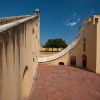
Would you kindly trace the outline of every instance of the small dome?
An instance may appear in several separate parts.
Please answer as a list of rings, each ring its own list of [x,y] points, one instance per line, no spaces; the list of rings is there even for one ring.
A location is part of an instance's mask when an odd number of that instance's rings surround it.
[[[36,7],[35,12],[39,12],[41,11],[37,8]]]
[[[38,15],[40,14],[40,11],[37,7],[35,10],[35,14]]]

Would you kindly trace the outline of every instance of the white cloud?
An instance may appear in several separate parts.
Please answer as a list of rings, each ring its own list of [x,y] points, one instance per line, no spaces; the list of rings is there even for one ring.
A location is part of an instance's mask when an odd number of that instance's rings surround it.
[[[67,23],[67,26],[71,26],[71,27],[76,25],[78,23],[75,21],[71,23]]]
[[[79,18],[76,20],[80,21],[80,18]]]
[[[66,24],[64,25],[68,26],[72,26],[70,27],[77,25],[75,24],[79,24],[78,23],[81,19],[79,15],[76,13],[72,13],[72,14],[67,16],[66,20]]]
[[[73,13],[73,17],[77,16],[76,15],[76,13]]]

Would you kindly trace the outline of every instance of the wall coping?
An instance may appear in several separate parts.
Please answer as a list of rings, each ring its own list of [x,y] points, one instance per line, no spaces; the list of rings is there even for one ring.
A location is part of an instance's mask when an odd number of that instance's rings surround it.
[[[33,15],[30,17],[26,18],[13,22],[6,24],[0,26],[0,32],[2,32],[8,29],[20,24],[33,18],[37,17],[39,15]]]
[[[5,17],[1,17],[0,19],[5,19],[10,18],[21,17],[29,17],[33,15],[22,15],[20,16],[15,16]]]

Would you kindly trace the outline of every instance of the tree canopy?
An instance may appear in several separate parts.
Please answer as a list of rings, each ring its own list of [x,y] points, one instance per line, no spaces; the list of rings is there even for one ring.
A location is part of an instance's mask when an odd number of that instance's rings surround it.
[[[46,44],[42,46],[45,48],[52,48],[53,51],[53,48],[66,48],[68,46],[66,42],[64,42],[66,41],[61,39],[63,38],[58,38],[56,39],[50,39],[45,43]]]

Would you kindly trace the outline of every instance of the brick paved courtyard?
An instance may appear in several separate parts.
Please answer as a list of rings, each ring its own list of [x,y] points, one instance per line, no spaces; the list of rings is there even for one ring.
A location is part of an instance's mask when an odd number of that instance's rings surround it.
[[[77,68],[68,66],[57,66],[53,65],[51,66],[45,65],[39,65],[37,78],[34,89],[32,90],[34,90],[31,95],[29,100],[100,100],[100,76],[94,73]]]

